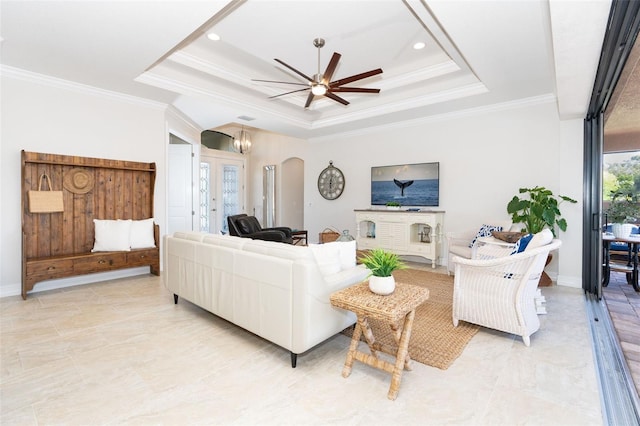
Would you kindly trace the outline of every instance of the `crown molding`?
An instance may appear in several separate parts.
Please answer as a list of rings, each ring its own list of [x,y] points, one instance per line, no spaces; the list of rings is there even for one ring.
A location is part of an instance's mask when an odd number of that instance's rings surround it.
[[[118,101],[149,107],[154,109],[163,110],[167,108],[167,104],[139,97],[128,95],[83,84],[29,71],[22,69],[4,65],[0,65],[0,76],[47,86],[65,90],[70,90],[76,92]]]
[[[193,130],[200,133],[206,129],[203,129],[196,123],[187,116],[181,111],[173,105],[169,105],[166,110],[167,116],[171,116],[176,119],[182,122]]]
[[[483,106],[445,113],[435,115],[411,120],[399,121],[387,124],[359,129],[353,131],[338,133],[334,133],[330,135],[309,138],[308,141],[312,143],[335,139],[336,137],[357,136],[371,134],[386,130],[394,130],[400,128],[412,127],[435,122],[440,122],[467,117],[482,115],[489,113],[511,110],[544,104],[552,103],[557,104],[557,98],[553,93],[543,95]]]
[[[373,107],[339,115],[332,118],[321,119],[314,121],[313,128],[317,129],[349,122],[397,112],[448,101],[485,93],[489,92],[484,84],[478,82],[427,95],[414,97]]]
[[[233,97],[206,90],[194,85],[186,84],[179,80],[153,74],[152,72],[146,72],[135,79],[136,81],[175,92],[184,94],[189,93],[205,99],[221,102],[226,105],[235,107],[245,111],[257,112],[271,116],[283,121],[294,126],[308,130],[312,128],[309,120],[294,118],[290,115],[282,114],[276,112],[272,109],[265,108],[239,100]]]

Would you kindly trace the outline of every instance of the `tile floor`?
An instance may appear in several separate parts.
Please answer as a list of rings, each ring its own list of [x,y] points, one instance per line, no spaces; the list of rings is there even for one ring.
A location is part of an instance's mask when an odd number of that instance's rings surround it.
[[[366,425],[516,425],[602,425],[600,402],[582,291],[563,287],[545,288],[548,315],[541,316],[542,329],[532,336],[532,346],[527,349],[519,338],[483,328],[446,372],[414,362],[412,370],[404,373],[397,401],[388,400],[389,375],[356,362],[350,378],[342,378],[341,371],[350,340],[339,334],[299,357],[297,369],[291,369],[288,352],[182,300],[176,306],[158,276],[143,276],[38,293],[23,301],[18,296],[0,299],[0,425],[45,425],[146,424],[321,425],[331,424]]]

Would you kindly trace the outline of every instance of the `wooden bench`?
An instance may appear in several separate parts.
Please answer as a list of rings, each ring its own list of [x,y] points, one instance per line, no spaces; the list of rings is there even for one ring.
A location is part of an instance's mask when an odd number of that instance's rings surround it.
[[[95,236],[93,219],[125,219],[140,220],[153,217],[153,198],[156,168],[154,163],[146,163],[39,153],[22,151],[22,296],[25,300],[28,292],[40,281],[149,265],[151,274],[159,275],[159,227],[154,223],[154,235],[155,247],[128,251],[106,252],[91,252]],[[53,213],[30,213],[28,203],[28,190],[37,190],[39,178],[44,172],[49,176],[54,190],[63,191],[64,211]],[[76,193],[63,187],[64,175],[75,168],[81,168],[92,176],[93,188],[85,193]]]

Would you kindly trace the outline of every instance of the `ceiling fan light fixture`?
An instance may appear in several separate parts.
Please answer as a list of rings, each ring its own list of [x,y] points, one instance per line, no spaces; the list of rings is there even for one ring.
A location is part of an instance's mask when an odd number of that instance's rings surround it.
[[[307,110],[316,96],[324,96],[345,106],[349,105],[348,101],[340,97],[335,93],[367,93],[378,94],[380,89],[356,87],[344,87],[344,85],[380,74],[384,71],[380,68],[336,80],[332,79],[333,75],[337,68],[341,54],[334,52],[326,68],[324,73],[321,73],[320,66],[320,50],[324,45],[325,41],[320,38],[314,39],[314,45],[318,50],[318,71],[312,78],[276,57],[275,61],[292,71],[300,77],[304,79],[307,83],[265,80],[252,80],[271,83],[292,84],[306,87],[272,96],[269,96],[269,99],[277,98],[286,95],[308,91],[309,92],[304,107]]]
[[[316,96],[318,96],[325,95],[327,91],[327,87],[323,84],[322,84],[314,83],[311,88],[311,92]]]

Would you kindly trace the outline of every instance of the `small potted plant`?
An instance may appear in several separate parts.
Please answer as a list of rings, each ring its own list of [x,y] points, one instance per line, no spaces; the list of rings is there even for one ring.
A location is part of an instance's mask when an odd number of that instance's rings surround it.
[[[401,206],[402,205],[398,202],[394,201],[390,201],[386,203],[386,206],[388,210],[399,210]]]
[[[523,225],[525,232],[534,234],[539,232],[548,227],[556,237],[556,226],[562,231],[566,231],[567,227],[567,222],[562,216],[558,206],[563,202],[577,203],[577,201],[569,197],[561,195],[556,197],[550,190],[544,187],[537,186],[533,188],[519,188],[519,194],[527,194],[527,198],[521,198],[515,195],[507,205],[507,211],[511,216],[513,223],[519,223]]]
[[[397,255],[380,248],[370,251],[359,260],[371,271],[369,278],[369,289],[376,294],[385,295],[391,294],[395,289],[395,280],[392,274],[393,271],[406,268],[406,265],[401,261]]]
[[[621,238],[628,237],[630,234],[633,228],[632,224],[635,223],[640,212],[640,208],[634,200],[633,193],[626,193],[619,191],[611,194],[612,200],[610,205],[605,212],[607,216],[607,222],[611,222],[611,231],[616,237]]]

